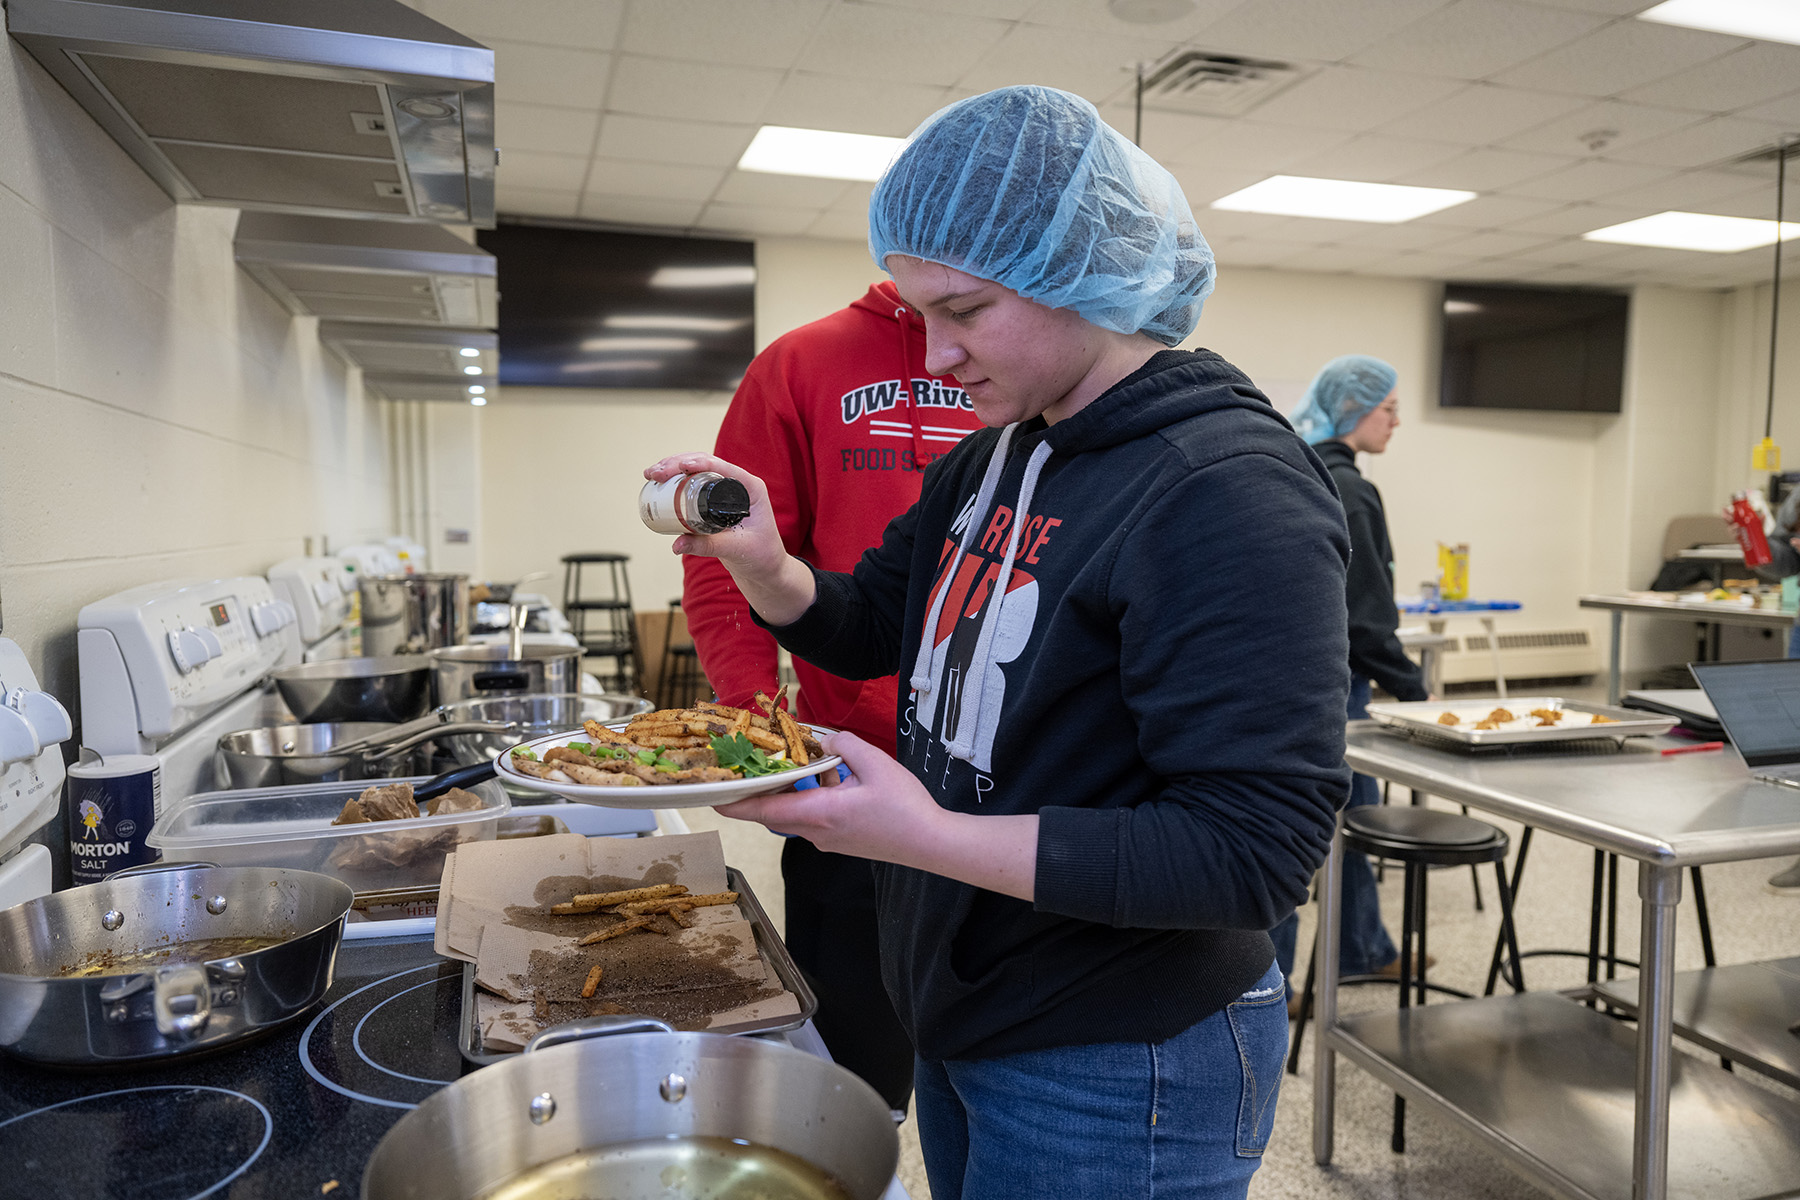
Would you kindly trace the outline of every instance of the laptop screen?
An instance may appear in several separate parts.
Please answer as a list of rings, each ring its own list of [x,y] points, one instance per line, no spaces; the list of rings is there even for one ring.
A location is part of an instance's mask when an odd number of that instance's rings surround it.
[[[1734,663],[1690,664],[1690,670],[1718,712],[1719,721],[1748,766],[1756,767],[1800,762],[1800,659]]]

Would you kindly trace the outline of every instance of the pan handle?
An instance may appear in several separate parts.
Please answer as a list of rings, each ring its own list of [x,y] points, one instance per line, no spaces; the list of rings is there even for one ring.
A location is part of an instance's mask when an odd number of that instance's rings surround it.
[[[513,725],[487,722],[460,722],[452,723],[438,722],[431,727],[411,734],[389,744],[370,747],[364,750],[364,757],[371,760],[384,759],[413,748],[422,743],[440,737],[462,734],[504,734],[513,732]],[[336,753],[336,747],[327,753]]]
[[[648,1032],[675,1033],[674,1028],[666,1022],[653,1017],[638,1015],[607,1015],[584,1018],[551,1027],[536,1035],[525,1045],[523,1053],[527,1054],[561,1044],[576,1042],[617,1034]]]
[[[485,760],[480,763],[461,767],[439,775],[414,787],[413,798],[419,801],[425,801],[444,794],[453,788],[470,787],[495,777],[495,765],[493,760]]]
[[[210,1018],[211,998],[208,975],[203,963],[188,962],[165,965],[157,968],[152,977],[154,993],[153,1009],[158,1032],[166,1037],[186,1040],[196,1037],[204,1030]]]

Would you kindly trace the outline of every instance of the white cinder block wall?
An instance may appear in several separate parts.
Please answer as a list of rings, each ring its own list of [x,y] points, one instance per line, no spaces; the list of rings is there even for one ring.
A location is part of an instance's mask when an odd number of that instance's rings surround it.
[[[339,545],[388,536],[394,528],[388,445],[378,402],[364,400],[359,378],[319,347],[312,321],[293,318],[232,262],[233,209],[178,207],[13,41],[0,38],[0,592],[6,636],[20,643],[44,685],[77,712],[76,619],[80,606],[115,591],[159,579],[260,573],[277,560],[302,553],[307,537]]]

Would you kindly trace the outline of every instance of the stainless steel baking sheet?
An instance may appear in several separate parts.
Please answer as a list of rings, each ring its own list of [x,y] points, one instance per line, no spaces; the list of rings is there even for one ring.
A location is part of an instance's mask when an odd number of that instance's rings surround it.
[[[760,952],[782,986],[797,998],[799,1013],[781,1017],[712,1028],[708,1032],[732,1035],[776,1033],[796,1028],[812,1018],[818,1007],[818,1001],[741,872],[735,868],[726,867],[727,887],[739,894],[737,905],[743,917],[752,927]],[[490,1052],[484,1049],[476,1014],[475,963],[467,962],[463,970],[462,1011],[458,1026],[458,1047],[464,1059],[477,1066],[485,1066],[513,1057],[517,1051]]]
[[[1677,717],[1550,696],[1528,696],[1503,699],[1370,703],[1369,716],[1391,730],[1450,747],[1472,749],[1505,746],[1512,747],[1603,738],[1618,741],[1631,737],[1664,734],[1678,723]],[[1477,724],[1502,709],[1513,716],[1492,728],[1476,728]],[[1531,714],[1533,709],[1562,714],[1552,725]],[[1458,718],[1454,725],[1440,720],[1446,713]]]

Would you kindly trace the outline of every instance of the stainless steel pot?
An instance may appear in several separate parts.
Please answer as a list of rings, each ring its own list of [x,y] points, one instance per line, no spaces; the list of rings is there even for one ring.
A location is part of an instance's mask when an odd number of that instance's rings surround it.
[[[498,727],[495,732],[439,735],[435,742],[461,765],[493,761],[513,745],[551,734],[581,728],[586,720],[609,721],[653,710],[653,704],[643,697],[604,693],[592,694],[563,693],[511,695],[458,701],[438,708],[445,721],[461,724],[467,722],[489,723]],[[502,781],[508,793],[517,798],[543,798],[549,793]]]
[[[659,1020],[594,1018],[545,1031],[518,1057],[463,1077],[431,1096],[387,1131],[369,1161],[362,1180],[362,1200],[473,1200],[505,1186],[505,1196],[603,1195],[612,1200],[663,1200],[670,1195],[711,1196],[729,1178],[767,1200],[877,1199],[890,1184],[898,1158],[898,1138],[887,1105],[873,1089],[842,1066],[777,1042],[707,1033],[675,1033]]]
[[[430,651],[437,701],[441,706],[472,698],[531,693],[574,693],[580,691],[580,648],[551,645],[529,645],[518,647],[516,652],[503,645],[471,644]]]
[[[431,676],[429,663],[416,655],[346,658],[283,667],[272,673],[277,688],[290,711],[302,722],[396,722],[416,719],[431,709]]]
[[[435,648],[459,645],[468,640],[468,579],[467,575],[429,573],[409,575],[363,576],[358,582],[361,601],[361,626],[364,654],[375,656],[422,653]]]
[[[0,912],[0,1050],[34,1062],[64,1066],[130,1066],[209,1051],[283,1024],[310,1009],[328,990],[353,890],[339,879],[307,871],[170,862],[132,869],[98,883],[44,896]]]
[[[333,751],[334,745],[393,732],[401,728],[387,723],[337,722],[245,729],[220,736],[215,756],[216,776],[222,788],[249,788],[430,774],[428,742],[433,737],[433,730],[386,745],[377,744],[362,750]]]

